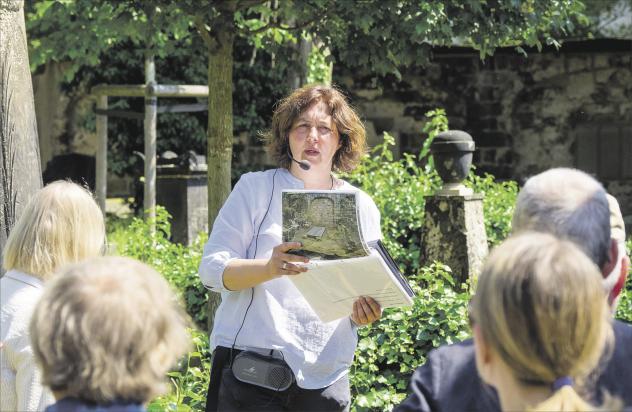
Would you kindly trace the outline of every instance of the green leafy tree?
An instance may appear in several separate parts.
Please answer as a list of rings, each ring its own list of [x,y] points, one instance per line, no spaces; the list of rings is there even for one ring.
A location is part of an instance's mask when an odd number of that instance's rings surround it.
[[[228,0],[219,2],[191,0],[153,2],[156,11],[149,20],[142,2],[105,0],[43,0],[32,4],[28,10],[27,22],[30,35],[31,65],[36,68],[48,61],[64,62],[67,66],[66,75],[70,78],[81,66],[96,67],[102,55],[114,45],[127,41],[142,48],[149,44],[158,57],[165,57],[177,47],[176,40],[189,36],[192,22],[205,41],[208,52],[209,113],[207,137],[209,200],[209,221],[213,221],[230,190],[233,128],[233,75],[235,38],[242,37],[258,47],[297,41],[303,36],[310,34],[332,52],[328,59],[344,61],[346,65],[364,67],[379,74],[398,73],[401,68],[414,64],[423,64],[429,60],[431,45],[466,44],[480,50],[481,56],[491,55],[498,46],[557,44],[556,40],[587,19],[581,14],[584,4],[575,0],[548,2],[533,0],[433,0],[386,0],[378,2],[344,2],[329,0],[296,1]]]
[[[258,0],[229,0],[221,2],[208,2],[203,8],[198,1],[179,2],[181,7],[193,14],[196,27],[207,43],[209,54],[208,79],[213,95],[209,100],[208,155],[209,199],[209,221],[213,221],[230,190],[230,165],[232,142],[232,86],[233,44],[236,36],[245,36],[256,39],[271,38],[278,43],[285,41],[296,41],[296,36],[308,33],[318,37],[333,53],[333,58],[343,61],[350,66],[366,67],[379,74],[392,73],[398,75],[401,68],[414,64],[424,64],[429,60],[431,45],[451,45],[456,41],[473,47],[480,51],[481,57],[491,55],[497,46],[558,44],[556,38],[563,36],[578,23],[584,22],[582,3],[574,0],[563,0],[554,2],[502,0],[434,0],[386,0],[378,2],[344,2],[329,0],[267,2]]]
[[[175,53],[179,40],[189,35],[190,21],[178,7],[158,7],[152,15],[150,24],[143,2],[110,0],[42,0],[30,3],[26,14],[27,30],[29,34],[29,48],[31,69],[35,71],[50,61],[64,63],[64,73],[67,80],[71,80],[78,70],[84,67],[98,67],[104,54],[110,51],[114,46],[129,42],[140,49],[144,49],[150,44],[157,57],[164,57]]]
[[[554,2],[503,0],[385,0],[377,2],[356,2],[325,0],[297,1],[232,0],[218,1],[181,0],[177,2],[162,0],[151,4],[156,7],[152,20],[148,19],[142,4],[137,2],[104,0],[50,0],[35,4],[33,12],[36,16],[50,14],[51,18],[33,28],[39,43],[32,45],[42,60],[33,59],[33,64],[40,64],[48,58],[68,60],[72,66],[82,63],[95,66],[99,55],[111,44],[122,41],[151,45],[156,54],[167,53],[171,44],[170,40],[187,34],[191,19],[204,40],[208,53],[209,112],[207,134],[208,194],[208,219],[213,222],[231,189],[231,166],[234,125],[233,121],[234,47],[237,36],[247,38],[255,45],[282,44],[309,34],[316,37],[332,52],[331,59],[342,61],[347,65],[367,68],[379,74],[393,73],[398,76],[401,68],[415,64],[424,64],[429,60],[431,46],[459,43],[472,46],[480,51],[481,57],[491,55],[497,46],[558,44],[556,39],[563,36],[583,19],[581,2],[573,0],[559,0]],[[80,41],[75,38],[78,29],[82,34]]]

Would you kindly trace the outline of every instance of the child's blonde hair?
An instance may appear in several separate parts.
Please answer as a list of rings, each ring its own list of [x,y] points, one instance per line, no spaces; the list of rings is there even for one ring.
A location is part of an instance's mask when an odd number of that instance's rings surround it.
[[[52,389],[88,402],[100,404],[116,401],[144,403],[166,390],[165,373],[190,348],[190,340],[185,328],[188,319],[167,281],[148,265],[129,258],[115,257],[99,257],[69,266],[49,281],[31,319],[30,332],[33,351],[43,373],[43,383]]]
[[[105,244],[105,227],[102,213],[89,191],[74,183],[67,181],[57,181],[47,185],[35,194],[12,229],[7,240],[3,258],[3,266],[5,270],[17,269],[45,280],[64,264],[77,262],[86,258],[96,256],[103,252]]]
[[[597,366],[603,354],[608,352],[613,340],[612,320],[602,285],[602,277],[596,265],[572,243],[544,233],[526,232],[508,239],[491,253],[483,268],[472,303],[472,318],[480,329],[483,339],[511,369],[517,381],[522,384],[551,386],[558,378],[567,377],[580,380]],[[576,411],[595,409],[580,397],[572,387],[564,386],[543,403],[536,406],[535,410]]]

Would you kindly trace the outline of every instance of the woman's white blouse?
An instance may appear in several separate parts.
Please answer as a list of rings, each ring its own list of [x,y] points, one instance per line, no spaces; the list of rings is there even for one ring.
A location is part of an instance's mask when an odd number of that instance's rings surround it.
[[[15,270],[9,270],[0,280],[0,340],[2,344],[0,351],[0,411],[42,411],[55,400],[51,392],[41,384],[41,375],[36,365],[29,337],[29,324],[32,312],[43,291],[42,280]]]
[[[235,343],[235,349],[258,348],[279,350],[295,375],[299,386],[306,389],[316,389],[328,386],[346,374],[352,362],[357,342],[357,331],[349,317],[327,323],[322,323],[289,279],[284,276],[241,291],[229,291],[223,285],[223,271],[231,259],[270,258],[273,248],[282,242],[281,191],[285,189],[304,189],[303,182],[284,169],[275,169],[261,172],[248,173],[241,177],[220,211],[204,250],[199,272],[202,282],[208,287],[221,293],[222,301],[216,313],[214,326],[211,335],[211,348],[218,346],[231,347],[240,325],[244,323]],[[337,189],[359,191],[359,217],[364,239],[368,242],[381,238],[379,212],[373,201],[367,194],[344,181]],[[252,304],[243,320],[252,295]]]

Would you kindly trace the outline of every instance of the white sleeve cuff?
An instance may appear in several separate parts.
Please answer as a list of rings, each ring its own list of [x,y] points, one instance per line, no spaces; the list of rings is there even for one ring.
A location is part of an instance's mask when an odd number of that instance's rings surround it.
[[[230,290],[224,286],[223,276],[224,272],[229,262],[238,258],[236,257],[231,257],[228,252],[219,252],[210,256],[203,258],[199,268],[199,272],[203,285],[207,288],[219,293]]]

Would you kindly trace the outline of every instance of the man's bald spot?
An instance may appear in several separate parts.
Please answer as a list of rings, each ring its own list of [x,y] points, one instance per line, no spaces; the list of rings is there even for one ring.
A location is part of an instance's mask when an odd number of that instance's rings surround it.
[[[529,178],[518,195],[513,221],[513,231],[533,230],[545,232],[571,240],[580,246],[599,267],[603,268],[609,259],[610,235],[610,216],[606,193],[601,184],[589,175],[579,170],[567,168],[554,168]]]

